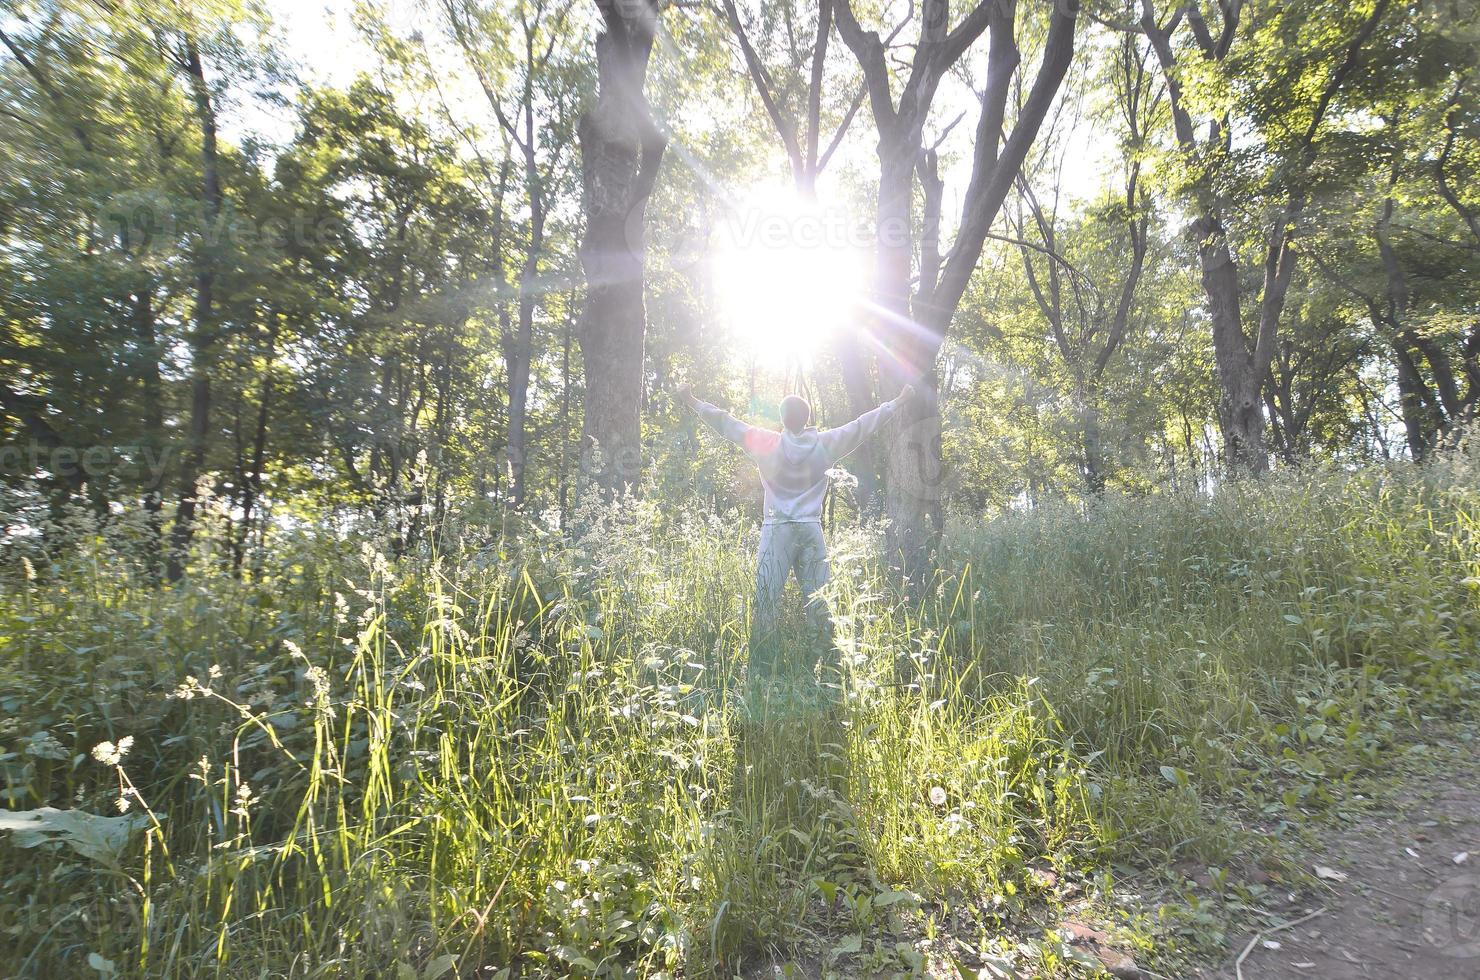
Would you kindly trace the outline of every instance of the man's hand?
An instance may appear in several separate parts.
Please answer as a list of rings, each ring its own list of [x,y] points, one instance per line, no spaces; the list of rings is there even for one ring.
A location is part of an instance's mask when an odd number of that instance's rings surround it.
[[[688,384],[683,384],[678,391],[677,396],[680,401],[691,408],[696,404],[697,400],[692,391],[692,386]]]
[[[911,385],[905,384],[896,400],[898,402],[907,402],[915,396],[915,388]]]

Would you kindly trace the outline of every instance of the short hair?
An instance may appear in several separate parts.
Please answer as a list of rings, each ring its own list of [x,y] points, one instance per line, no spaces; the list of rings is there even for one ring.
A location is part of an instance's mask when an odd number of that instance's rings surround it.
[[[780,412],[783,425],[788,431],[799,432],[805,428],[810,420],[811,411],[810,406],[806,399],[796,394],[791,394],[784,397],[780,404]]]

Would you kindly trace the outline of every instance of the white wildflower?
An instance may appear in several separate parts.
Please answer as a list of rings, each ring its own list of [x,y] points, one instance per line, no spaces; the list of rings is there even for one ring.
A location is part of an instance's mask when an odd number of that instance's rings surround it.
[[[197,766],[197,771],[191,773],[190,778],[198,780],[203,783],[209,784],[209,780],[211,767],[208,758],[203,754],[198,761]]]
[[[237,785],[235,804],[232,808],[232,812],[243,817],[249,816],[250,807],[261,801],[254,795],[249,783],[243,781]]]
[[[133,744],[133,736],[126,736],[117,743],[106,741],[101,742],[92,749],[92,755],[96,761],[105,765],[114,766],[119,766]]]

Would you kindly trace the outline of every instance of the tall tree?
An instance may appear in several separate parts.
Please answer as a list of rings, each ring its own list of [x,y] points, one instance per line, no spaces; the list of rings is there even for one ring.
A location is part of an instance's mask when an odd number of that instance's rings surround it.
[[[580,117],[578,128],[582,167],[585,234],[579,251],[588,286],[579,335],[586,379],[582,461],[583,479],[609,493],[632,487],[641,470],[641,413],[646,323],[645,296],[646,210],[668,142],[653,118],[644,90],[660,12],[658,0],[597,0],[603,24],[595,43],[598,71],[596,101]]]
[[[201,230],[194,259],[195,271],[194,325],[189,338],[191,353],[191,389],[187,444],[180,464],[178,500],[167,562],[167,575],[171,582],[181,577],[193,534],[198,492],[198,481],[203,472],[209,445],[212,401],[211,380],[219,330],[215,308],[216,271],[224,198],[220,174],[217,109],[193,27],[187,25],[176,38],[163,41],[163,52],[185,75],[199,126],[201,181]]]
[[[547,227],[559,182],[567,166],[572,135],[572,73],[565,62],[570,55],[564,50],[570,39],[569,3],[517,2],[510,9],[483,5],[473,0],[442,0],[441,7],[456,45],[471,69],[496,123],[520,158],[526,219],[523,223],[523,255],[518,278],[518,317],[513,329],[505,332],[503,345],[506,363],[508,418],[507,455],[511,478],[510,501],[516,508],[525,502],[528,454],[527,412],[531,369],[535,354],[535,324],[548,283]]]
[[[1227,463],[1234,469],[1260,472],[1267,468],[1263,388],[1278,341],[1278,329],[1299,254],[1296,241],[1309,199],[1306,179],[1319,154],[1319,136],[1335,101],[1360,65],[1364,51],[1390,10],[1389,0],[1357,4],[1267,4],[1219,3],[1211,25],[1198,4],[1180,6],[1168,15],[1157,12],[1154,0],[1143,0],[1139,28],[1151,43],[1168,86],[1175,140],[1183,162],[1187,195],[1193,213],[1190,233],[1196,245],[1213,337],[1220,392],[1219,415]],[[1262,235],[1263,272],[1253,336],[1246,333],[1239,265],[1230,229],[1236,214],[1226,188],[1234,135],[1240,125],[1252,126],[1279,164],[1271,182],[1270,219]],[[1236,64],[1252,110],[1237,118],[1227,101],[1198,99],[1189,84],[1200,71],[1224,72]],[[1179,43],[1177,31],[1185,24],[1191,43]]]
[[[1062,165],[1048,175],[1054,181],[1050,206],[1045,206],[1033,188],[1033,175],[1026,173],[1020,183],[1018,227],[1023,239],[1017,245],[1028,284],[1072,381],[1074,408],[1080,426],[1080,470],[1088,493],[1100,494],[1106,487],[1106,463],[1102,440],[1103,376],[1127,337],[1148,250],[1151,208],[1142,174],[1148,131],[1156,120],[1163,96],[1147,68],[1147,54],[1132,36],[1124,36],[1108,65],[1107,78],[1115,92],[1115,105],[1123,131],[1123,180],[1119,195],[1072,223],[1063,221],[1059,211],[1063,173]],[[1061,254],[1069,248],[1087,245],[1086,251],[1112,253],[1125,261],[1110,263],[1115,279],[1094,280]],[[1029,241],[1023,207],[1031,218],[1037,242]]]
[[[881,369],[895,383],[916,383],[921,395],[909,402],[887,452],[885,514],[889,521],[888,542],[892,559],[911,580],[923,582],[943,523],[941,434],[935,363],[990,230],[1064,79],[1073,56],[1078,5],[1071,0],[1050,7],[1042,59],[1009,133],[1005,133],[1008,99],[1020,68],[1017,0],[982,0],[952,29],[947,0],[924,0],[920,30],[899,97],[893,96],[887,46],[877,31],[863,29],[848,0],[836,0],[835,17],[840,35],[856,57],[863,72],[878,137],[879,173],[875,214],[874,333],[882,351]],[[977,122],[969,182],[964,190],[958,231],[950,251],[943,251],[939,237],[943,199],[935,156],[925,152],[922,137],[940,82],[984,32],[988,34],[987,75]],[[922,235],[916,240],[913,205],[917,170],[926,188]],[[920,254],[918,271],[912,267],[916,244]]]

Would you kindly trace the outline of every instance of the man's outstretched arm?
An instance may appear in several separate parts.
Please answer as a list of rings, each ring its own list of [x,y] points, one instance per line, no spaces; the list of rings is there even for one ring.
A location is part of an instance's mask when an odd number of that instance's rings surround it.
[[[709,426],[727,439],[744,448],[746,444],[746,435],[751,427],[718,407],[703,401],[693,395],[691,386],[685,385],[678,392],[678,399],[692,410]]]
[[[833,461],[841,459],[854,451],[896,413],[899,408],[914,395],[914,388],[907,384],[896,398],[877,407],[840,427],[823,432],[820,438]]]

